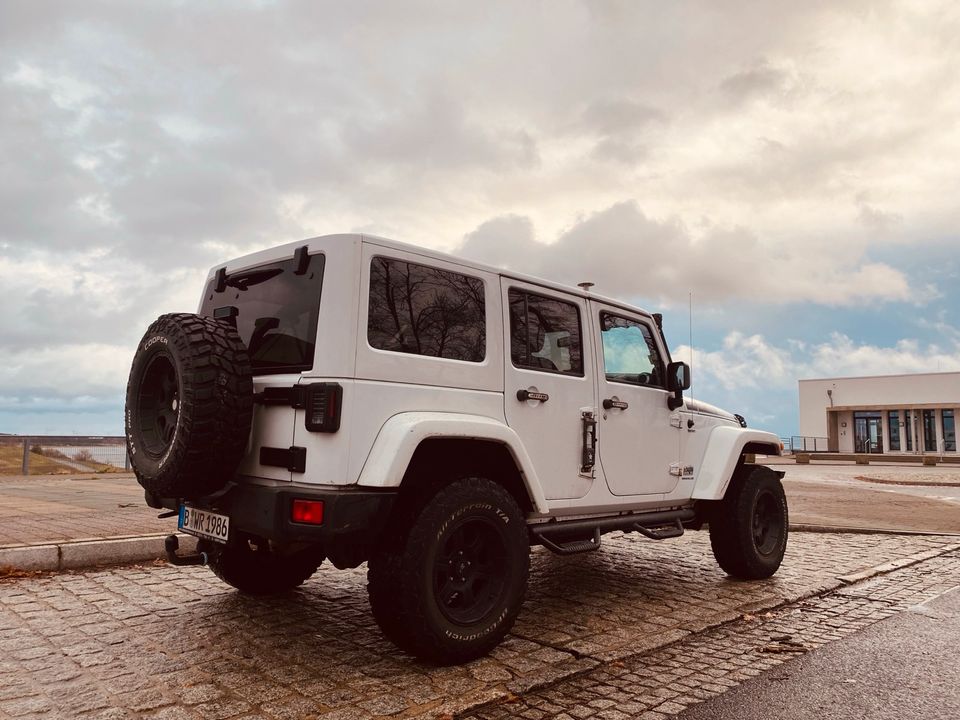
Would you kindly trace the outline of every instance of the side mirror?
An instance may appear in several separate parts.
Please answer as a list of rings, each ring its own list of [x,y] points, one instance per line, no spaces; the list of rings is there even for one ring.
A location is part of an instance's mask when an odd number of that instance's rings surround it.
[[[690,368],[686,363],[680,362],[673,362],[668,365],[667,374],[667,381],[668,389],[674,393],[674,396],[668,400],[668,407],[673,410],[679,407],[683,404],[683,391],[689,389],[691,382],[691,373]]]

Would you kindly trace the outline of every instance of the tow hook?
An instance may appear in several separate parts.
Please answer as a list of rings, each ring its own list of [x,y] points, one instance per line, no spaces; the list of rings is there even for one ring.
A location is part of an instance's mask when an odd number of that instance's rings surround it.
[[[176,554],[179,548],[179,540],[177,535],[173,534],[166,537],[164,542],[166,554],[169,562],[174,565],[179,566],[202,565],[206,565],[209,559],[207,553],[203,552],[195,553],[190,555],[180,556]]]

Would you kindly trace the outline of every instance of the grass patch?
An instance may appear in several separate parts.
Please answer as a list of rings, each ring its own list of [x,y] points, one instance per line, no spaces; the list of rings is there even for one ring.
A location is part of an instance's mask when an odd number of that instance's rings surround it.
[[[100,473],[125,472],[122,468],[95,460],[87,450],[81,448],[74,459],[57,449],[45,449],[39,452],[40,448],[35,446],[31,450],[29,460],[29,475],[69,474],[81,472]],[[22,475],[23,450],[21,445],[0,445],[0,475]]]

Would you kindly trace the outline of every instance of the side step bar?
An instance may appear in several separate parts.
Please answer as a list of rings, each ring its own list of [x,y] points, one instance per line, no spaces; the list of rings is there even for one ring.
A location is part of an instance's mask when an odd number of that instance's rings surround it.
[[[594,533],[592,538],[583,540],[577,540],[565,542],[552,540],[547,533],[541,534],[534,532],[534,534],[542,545],[558,555],[569,555],[599,550],[601,546],[601,533],[599,528],[594,528]]]
[[[653,540],[660,540],[678,537],[684,533],[683,523],[695,520],[695,510],[689,509],[664,511],[649,513],[632,513],[623,515],[565,521],[554,521],[530,526],[531,541],[536,544],[540,544],[559,555],[568,555],[599,550],[601,544],[601,534],[612,531],[637,532]],[[584,539],[588,533],[593,536]],[[569,541],[563,538],[575,537]]]

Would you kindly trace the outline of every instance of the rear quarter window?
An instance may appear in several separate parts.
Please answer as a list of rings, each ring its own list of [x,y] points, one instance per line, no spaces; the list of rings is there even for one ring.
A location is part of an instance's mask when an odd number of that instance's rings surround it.
[[[376,257],[371,260],[367,334],[369,345],[378,350],[479,363],[486,358],[486,330],[484,282],[478,278],[439,268],[383,257]]]

